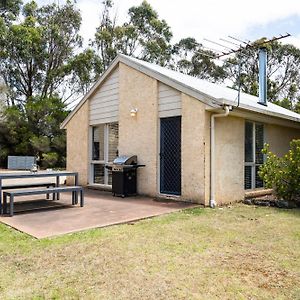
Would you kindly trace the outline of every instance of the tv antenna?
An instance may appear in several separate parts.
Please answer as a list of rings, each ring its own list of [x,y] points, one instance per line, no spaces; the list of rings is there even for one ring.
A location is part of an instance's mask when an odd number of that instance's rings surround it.
[[[204,38],[204,42],[205,41],[223,48],[219,50],[209,48],[214,54],[215,59],[220,59],[229,55],[238,53],[242,56],[249,56],[245,52],[245,50],[260,48],[262,48],[271,43],[291,36],[291,34],[287,33],[286,34],[277,36],[270,39],[263,40],[257,43],[246,40],[242,40],[236,37],[228,35],[228,39],[220,38],[220,41],[227,43],[224,45],[223,43],[217,42]],[[238,94],[237,98],[238,102],[236,107],[239,107],[240,103],[241,85],[241,76],[242,58],[240,56],[238,66]],[[229,43],[232,46],[228,46]],[[203,47],[206,48],[208,47]]]
[[[232,36],[228,36],[228,38],[233,39],[231,40],[237,41],[241,43],[238,48],[232,48],[219,44],[225,48],[229,49],[228,51],[223,53],[224,54],[217,55],[217,58],[224,56],[228,56],[228,55],[240,52],[247,49],[259,48],[271,43],[291,36],[291,34],[287,33],[284,35],[280,35],[271,39],[264,40],[264,41],[257,43],[249,41],[244,41]],[[233,44],[237,46],[239,45],[237,43],[226,40],[225,41]],[[222,39],[223,41],[225,40],[223,39]]]

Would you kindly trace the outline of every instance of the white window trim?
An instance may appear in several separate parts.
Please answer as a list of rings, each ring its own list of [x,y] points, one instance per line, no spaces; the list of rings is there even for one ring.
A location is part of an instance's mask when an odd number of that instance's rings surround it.
[[[105,166],[108,162],[109,150],[109,140],[108,142],[109,136],[109,125],[112,123],[105,123],[107,124],[102,124],[94,125],[90,126],[90,140],[89,155],[90,159],[89,168],[89,184],[101,187],[110,188],[111,186],[108,182],[108,169],[104,168],[104,184],[94,182],[94,165],[97,165],[96,164]],[[93,128],[99,126],[105,125],[104,126],[104,160],[94,160],[92,159],[93,139]]]

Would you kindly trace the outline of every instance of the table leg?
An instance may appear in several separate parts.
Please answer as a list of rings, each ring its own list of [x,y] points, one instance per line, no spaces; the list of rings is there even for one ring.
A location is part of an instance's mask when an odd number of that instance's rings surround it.
[[[50,196],[49,198],[49,194],[46,194],[46,199],[49,200]],[[50,186],[45,187],[48,189],[49,187]]]
[[[80,191],[80,206],[83,207],[84,205],[84,193],[82,188]]]
[[[4,194],[3,199],[3,214],[7,214],[7,194]]]
[[[3,210],[2,199],[2,179],[0,179],[0,215],[3,214]]]
[[[75,182],[75,186],[78,186],[78,175],[77,173],[74,177],[74,182],[75,180],[74,184]],[[75,192],[75,204],[78,204],[78,192]]]
[[[10,197],[10,216],[12,217],[14,214],[14,197],[12,194]]]
[[[59,182],[59,176],[56,176],[56,187],[59,187],[60,183]],[[60,198],[60,194],[58,192],[57,194],[57,200],[61,199]]]

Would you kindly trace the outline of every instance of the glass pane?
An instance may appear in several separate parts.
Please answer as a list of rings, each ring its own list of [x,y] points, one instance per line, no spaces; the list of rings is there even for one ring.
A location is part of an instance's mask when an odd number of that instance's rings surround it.
[[[245,170],[244,187],[246,189],[251,189],[252,187],[252,167],[250,166],[245,166]]]
[[[245,124],[245,162],[253,162],[253,123],[247,122]]]
[[[255,124],[255,150],[256,154],[255,159],[256,164],[263,164],[264,156],[262,152],[262,150],[264,146],[264,126],[261,124]]]
[[[259,177],[258,173],[259,171],[259,167],[261,166],[256,166],[255,169],[255,188],[259,188],[263,187],[263,180]]]
[[[95,160],[99,160],[99,154],[100,156],[99,151],[99,128],[95,127],[93,127],[93,137],[92,152],[93,150],[92,155],[92,159]]]
[[[110,170],[108,170],[107,174],[108,172],[108,185],[112,185],[112,171]]]
[[[109,145],[108,146],[109,151],[108,154],[108,162],[112,162],[118,155],[118,123],[112,123],[108,125],[109,132],[108,141]]]
[[[93,127],[93,148],[92,159],[95,160],[104,160],[104,125],[100,125],[96,127]]]
[[[99,164],[95,164],[93,165],[94,169],[94,183],[100,184],[104,184],[104,165]]]

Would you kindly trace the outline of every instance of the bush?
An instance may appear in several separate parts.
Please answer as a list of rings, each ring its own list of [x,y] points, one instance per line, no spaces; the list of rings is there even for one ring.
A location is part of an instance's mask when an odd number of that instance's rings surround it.
[[[44,153],[42,156],[42,166],[46,168],[51,167],[55,167],[59,158],[57,153],[53,152],[49,152],[51,153]]]
[[[259,174],[263,180],[267,188],[272,188],[276,194],[277,198],[279,198],[288,201],[300,201],[300,140],[293,140],[290,144],[290,149],[288,153],[282,157],[277,156],[269,150],[269,146],[267,143],[263,149],[263,153],[267,156],[266,161],[263,166],[261,166]]]
[[[3,108],[0,112],[0,166],[6,167],[7,155],[35,156],[36,155],[42,158],[42,167],[65,167],[66,143],[66,138],[65,131],[60,129],[60,125],[68,113],[65,109],[65,106],[61,99],[56,97],[47,98],[37,97],[30,97],[23,106],[18,105]],[[43,155],[45,155],[45,160],[43,163]],[[57,155],[51,154],[56,152]]]

